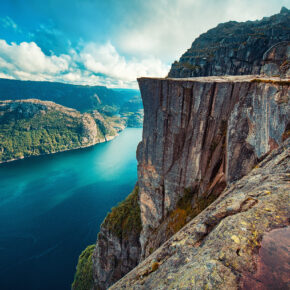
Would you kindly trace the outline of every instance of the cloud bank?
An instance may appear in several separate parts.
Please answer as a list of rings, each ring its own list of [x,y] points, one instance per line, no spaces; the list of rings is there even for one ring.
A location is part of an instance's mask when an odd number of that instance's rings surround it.
[[[0,77],[12,78],[26,80],[49,81],[61,81],[78,84],[93,85],[105,85],[109,87],[116,87],[137,88],[136,78],[142,76],[165,76],[170,66],[164,64],[158,59],[152,57],[139,60],[135,58],[126,59],[118,53],[116,49],[110,42],[103,45],[98,45],[94,43],[88,43],[78,52],[72,48],[68,54],[54,55],[47,56],[35,42],[23,42],[19,44],[13,43],[9,44],[4,40],[0,40],[0,69],[1,73]]]

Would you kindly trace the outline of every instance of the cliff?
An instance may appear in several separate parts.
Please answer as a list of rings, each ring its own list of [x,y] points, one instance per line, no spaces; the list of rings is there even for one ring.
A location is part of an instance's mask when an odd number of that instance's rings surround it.
[[[261,162],[247,175],[224,191],[219,198],[132,271],[109,289],[288,289],[289,283],[289,270],[287,263],[289,256],[286,246],[289,241],[290,228],[289,223],[289,181],[290,143],[289,139]]]
[[[84,290],[91,289],[107,289],[113,282],[117,281],[138,264],[141,250],[139,239],[142,227],[141,223],[140,210],[138,203],[138,195],[139,189],[137,184],[131,194],[122,202],[112,209],[105,219],[101,226],[96,246],[90,246],[80,255],[74,280],[72,285],[72,289]]]
[[[131,241],[122,238],[124,234],[121,222],[117,228],[119,232],[108,230],[106,224],[112,217],[108,216],[102,226],[93,256],[93,276],[95,289],[105,289],[124,275],[132,268],[151,254],[176,233],[220,196],[222,192],[251,171],[270,152],[279,146],[289,135],[289,80],[274,77],[268,78],[257,76],[230,76],[226,77],[208,77],[181,79],[163,79],[141,78],[139,82],[144,105],[144,115],[143,138],[137,149],[139,198],[135,204],[128,207],[127,214],[139,206],[142,229],[138,235],[133,229],[125,234],[133,237]],[[247,197],[232,203],[232,207],[239,209],[241,204],[244,207],[252,205],[252,199]],[[122,282],[115,287],[137,283],[130,273],[128,282]],[[157,279],[146,285],[154,288],[159,283]],[[201,235],[209,230],[203,226],[200,226]],[[228,235],[235,236],[235,232],[229,226]],[[142,278],[144,267],[132,273],[139,273]],[[248,223],[255,222],[254,216],[250,217]],[[216,225],[214,220],[209,226]],[[136,256],[130,253],[130,247]],[[258,185],[264,179],[259,179]]]
[[[168,78],[142,78],[138,79],[144,107],[143,137],[137,149],[139,200],[128,212],[138,207],[140,211],[141,229],[139,235],[134,234],[134,248],[138,256],[134,256],[134,263],[142,263],[112,288],[155,289],[179,288],[192,289],[211,288],[219,289],[233,287],[234,289],[260,279],[259,272],[255,272],[257,254],[262,237],[266,242],[273,239],[265,234],[276,227],[280,228],[286,225],[287,209],[286,181],[287,163],[289,142],[282,144],[290,135],[289,108],[289,10],[282,8],[281,13],[259,21],[242,23],[232,22],[223,24],[201,36],[193,43],[193,47],[181,59],[180,64],[173,64]],[[122,239],[113,231],[108,232],[104,223],[92,259],[93,263],[94,289],[104,289],[111,285],[130,270],[128,265],[132,266],[128,253],[130,242],[122,247]],[[275,216],[268,220],[268,213]],[[242,281],[241,276],[249,278]],[[272,151],[277,152],[267,157]],[[119,227],[122,236],[123,228]],[[244,219],[240,216],[244,212]]]
[[[98,115],[93,118],[91,114],[86,113],[82,114],[76,110],[62,106],[52,102],[33,99],[28,100],[6,101],[0,101],[0,163],[13,160],[25,158],[30,156],[47,154],[90,146],[100,142],[103,142],[117,135],[117,131]]]
[[[233,76],[229,77],[209,77],[186,79],[156,79],[144,78],[138,79],[144,104],[144,117],[143,138],[138,147],[137,155],[138,163],[138,178],[141,215],[143,228],[140,239],[143,259],[156,249],[189,220],[219,195],[227,185],[249,173],[263,155],[282,144],[284,131],[289,130],[289,80],[282,80],[278,78],[270,78],[266,79],[255,76]]]
[[[249,21],[241,23],[234,21],[223,23],[201,35],[193,42],[191,47],[181,56],[180,60],[173,63],[168,76],[176,78],[193,77],[217,75],[240,75],[261,74],[261,68],[265,62],[267,51],[273,46],[280,42],[286,41],[290,42],[290,12],[287,8],[283,7],[280,13],[269,17],[265,17],[261,20],[257,21]],[[282,65],[285,60],[283,60],[280,65]]]

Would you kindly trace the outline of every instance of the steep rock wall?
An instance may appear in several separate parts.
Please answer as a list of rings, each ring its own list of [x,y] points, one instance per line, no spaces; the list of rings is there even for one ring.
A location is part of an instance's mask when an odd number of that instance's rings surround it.
[[[263,79],[256,76],[233,76],[229,77],[212,77],[181,79],[162,79],[142,78],[138,80],[144,104],[144,117],[143,138],[137,149],[139,193],[142,223],[143,227],[140,239],[142,251],[141,259],[145,258],[169,238],[174,232],[168,230],[168,223],[170,215],[177,207],[180,200],[189,192],[191,207],[197,206],[197,200],[219,195],[227,185],[241,178],[251,170],[263,155],[281,144],[289,119],[289,80],[283,80],[276,78]]]

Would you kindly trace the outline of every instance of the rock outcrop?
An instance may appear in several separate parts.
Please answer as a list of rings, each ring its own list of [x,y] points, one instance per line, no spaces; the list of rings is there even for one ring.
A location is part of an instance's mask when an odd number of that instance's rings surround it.
[[[287,262],[290,258],[286,248],[289,241],[290,230],[289,223],[289,204],[290,142],[289,138],[261,162],[246,176],[226,189],[219,198],[150,256],[122,279],[109,289],[289,289],[289,270]]]
[[[256,257],[262,268],[265,255],[261,253],[262,258],[256,256],[263,235],[265,247],[273,236],[264,236],[266,232],[286,225],[287,208],[285,160],[289,159],[289,155],[281,144],[290,136],[289,97],[290,13],[285,7],[279,14],[259,20],[242,23],[231,22],[220,25],[197,38],[178,63],[173,64],[168,78],[142,78],[138,80],[144,107],[143,138],[137,149],[139,198],[136,207],[140,208],[141,229],[138,235],[131,230],[134,235],[133,247],[137,249],[134,263],[129,262],[132,256],[128,255],[129,243],[125,244],[103,225],[93,257],[94,287],[104,289],[128,272],[133,264],[146,260],[111,288],[116,289],[128,288],[141,289],[207,289],[236,288],[240,285],[249,285],[261,277],[260,273],[255,273]],[[273,150],[275,151],[264,163],[263,159]],[[255,170],[249,175],[253,168],[260,166],[264,169]],[[269,206],[269,210],[264,212],[265,206]],[[260,229],[253,228],[252,223]]]
[[[229,77],[208,77],[181,79],[160,79],[144,78],[138,79],[144,104],[144,117],[143,138],[138,147],[137,155],[138,163],[138,176],[141,216],[143,228],[140,239],[142,251],[142,259],[146,257],[162,244],[192,216],[181,203],[187,203],[192,208],[199,207],[200,200],[210,202],[220,194],[227,185],[239,179],[251,171],[263,155],[277,147],[282,143],[284,133],[289,125],[289,80],[277,78],[263,78],[256,76],[233,76]],[[185,222],[179,226],[174,225],[183,218]],[[175,212],[179,208],[184,212]],[[181,200],[186,196],[187,201]]]
[[[269,17],[265,17],[259,21],[249,21],[240,23],[235,21],[220,24],[216,27],[199,36],[192,44],[191,48],[181,56],[180,60],[173,63],[168,76],[176,78],[193,77],[216,75],[241,75],[260,74],[263,65],[265,60],[265,54],[268,50],[279,42],[290,42],[290,12],[287,8],[283,7],[280,13]]]
[[[140,78],[139,82],[144,105],[144,117],[143,138],[137,149],[139,200],[131,209],[139,206],[143,230],[137,234],[131,229],[127,233],[133,233],[133,241],[123,240],[122,222],[114,229],[119,229],[119,233],[108,229],[105,221],[101,228],[93,258],[94,288],[105,289],[124,275],[135,265],[150,255],[191,220],[201,212],[223,193],[225,189],[247,174],[270,152],[279,146],[289,135],[289,80],[274,77],[268,78],[257,76],[231,76],[229,77],[208,77],[181,79],[164,79]],[[232,205],[234,212],[252,205],[252,199],[241,195]],[[216,221],[206,226],[199,223],[198,235],[205,235]],[[145,285],[154,288],[159,282],[155,280]],[[140,277],[145,276],[141,267],[133,273],[141,273]],[[134,260],[129,251],[131,246],[135,252]],[[129,273],[129,283],[137,283]],[[126,281],[113,287],[128,285]],[[152,267],[159,267],[160,259]]]

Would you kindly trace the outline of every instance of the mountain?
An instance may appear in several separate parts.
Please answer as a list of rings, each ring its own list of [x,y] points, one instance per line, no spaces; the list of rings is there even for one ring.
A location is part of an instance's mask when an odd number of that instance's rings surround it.
[[[81,112],[86,112],[96,110],[108,116],[113,116],[119,113],[123,105],[124,105],[132,99],[138,99],[140,106],[135,111],[135,108],[131,107],[132,111],[126,111],[122,109],[121,117],[128,121],[130,127],[140,127],[140,121],[135,121],[133,119],[140,120],[140,113],[139,108],[142,112],[142,104],[140,94],[137,90],[123,89],[109,89],[103,86],[87,86],[75,85],[53,82],[23,81],[18,80],[2,79],[0,77],[0,100],[8,100],[37,99],[47,101],[51,101],[64,106],[75,109]],[[141,112],[141,119],[143,113]]]
[[[289,24],[284,32],[277,32],[277,24],[288,18],[288,10],[284,8],[279,14],[255,23],[267,22],[266,46],[254,48],[255,36],[247,45],[248,53],[242,54],[239,64],[234,69],[230,63],[226,62],[233,47],[230,39],[239,39],[243,31],[236,30],[236,26],[254,25],[252,21],[241,24],[231,22],[220,26],[228,29],[223,35],[229,35],[229,46],[222,50],[222,38],[218,38],[217,33],[207,34],[206,44],[218,42],[213,64],[198,73],[217,74],[203,77],[183,75],[184,70],[173,77],[161,78],[138,78],[144,108],[143,137],[137,148],[138,178],[137,185],[128,199],[113,208],[101,226],[96,245],[88,247],[80,258],[73,289],[84,289],[82,285],[87,282],[85,289],[136,289],[248,289],[258,287],[270,287],[272,281],[282,289],[287,288],[287,267],[284,262],[285,248],[279,237],[289,237],[289,200],[287,178],[289,167],[290,108],[289,103],[290,86],[289,74],[290,42],[279,36],[288,31]],[[134,228],[132,226],[130,213],[134,213]],[[207,55],[205,61],[210,63],[212,56]],[[279,248],[271,248],[271,241]],[[280,231],[275,240],[275,229]],[[233,75],[223,76],[229,72]],[[252,60],[247,59],[252,54]]]
[[[59,105],[49,101],[42,101],[34,99],[26,99],[28,100],[4,101],[0,101],[0,163],[2,162],[25,158],[30,156],[46,154],[86,147],[111,139],[117,135],[117,131],[124,128],[124,122],[115,120],[115,127],[113,122],[109,122],[101,115],[96,111],[92,115],[87,113],[82,114],[76,110]]]
[[[173,63],[168,76],[176,78],[205,76],[218,75],[242,75],[259,74],[264,61],[265,53],[274,45],[279,42],[286,41],[290,41],[290,12],[287,8],[283,7],[280,13],[269,17],[265,17],[261,20],[257,21],[249,21],[241,23],[234,21],[223,23],[196,38],[189,49],[181,56],[180,60]],[[283,59],[280,64],[287,65]]]

